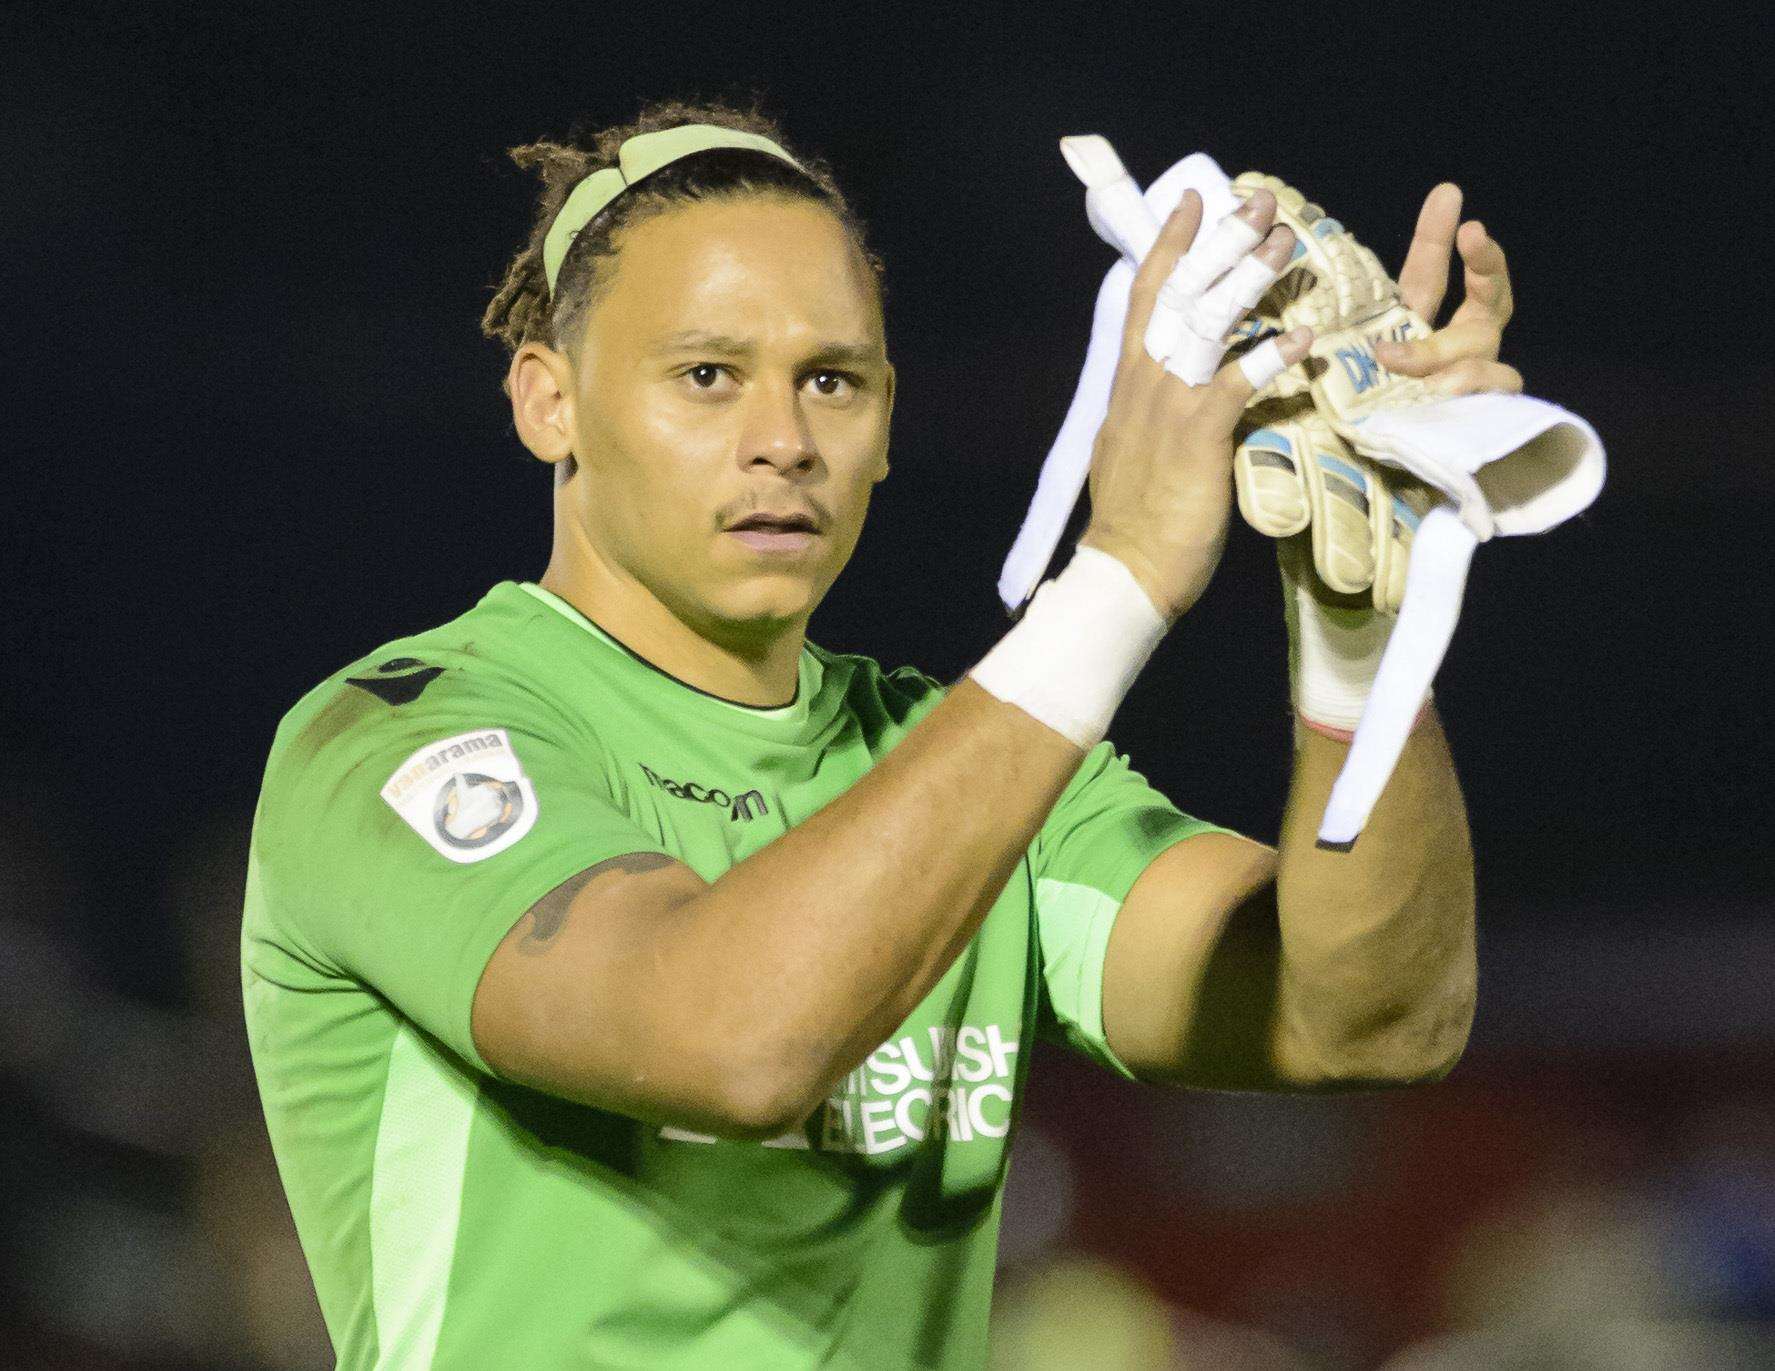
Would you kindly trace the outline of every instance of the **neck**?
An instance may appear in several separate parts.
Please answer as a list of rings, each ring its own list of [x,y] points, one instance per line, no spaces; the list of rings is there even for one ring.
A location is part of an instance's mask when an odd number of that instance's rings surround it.
[[[653,666],[700,690],[737,703],[759,707],[783,706],[796,696],[800,656],[805,638],[805,619],[761,635],[748,635],[743,626],[725,625],[719,621],[695,622],[675,611],[625,569],[617,567],[582,536],[564,535],[558,523],[553,551],[539,585],[564,600]]]

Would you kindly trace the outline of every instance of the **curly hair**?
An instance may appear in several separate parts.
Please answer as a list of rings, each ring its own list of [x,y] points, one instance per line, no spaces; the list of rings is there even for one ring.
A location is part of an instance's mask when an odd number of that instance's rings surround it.
[[[583,333],[586,315],[611,280],[621,231],[675,206],[705,199],[751,195],[807,200],[824,205],[839,217],[868,263],[879,297],[885,297],[883,262],[867,243],[866,228],[838,187],[827,164],[791,148],[777,123],[757,108],[677,100],[648,103],[631,122],[590,132],[571,131],[564,142],[543,140],[511,148],[508,155],[522,170],[537,169],[543,183],[529,240],[508,265],[482,317],[481,333],[504,344],[508,357],[529,341],[572,353]],[[563,262],[552,299],[545,275],[542,247],[550,226],[574,187],[591,173],[616,164],[621,145],[633,136],[689,123],[704,123],[765,136],[785,149],[805,172],[767,153],[741,149],[712,149],[670,163],[615,199],[578,233]]]

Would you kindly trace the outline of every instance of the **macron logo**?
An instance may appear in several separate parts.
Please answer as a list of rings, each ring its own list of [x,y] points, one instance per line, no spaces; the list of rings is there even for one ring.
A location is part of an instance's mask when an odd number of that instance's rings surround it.
[[[736,822],[747,822],[768,812],[768,806],[760,791],[753,789],[733,796],[723,789],[706,787],[694,782],[680,782],[665,778],[643,764],[641,768],[649,784],[675,798],[700,803],[718,805],[727,809],[729,820]]]

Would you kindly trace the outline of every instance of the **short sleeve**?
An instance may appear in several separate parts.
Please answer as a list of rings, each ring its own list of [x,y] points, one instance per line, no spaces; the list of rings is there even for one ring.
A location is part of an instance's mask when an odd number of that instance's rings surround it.
[[[470,1027],[473,997],[486,964],[507,932],[535,902],[571,876],[605,859],[633,852],[665,850],[662,841],[623,814],[612,795],[596,745],[522,690],[458,679],[396,709],[346,683],[330,703],[274,748],[253,839],[267,935],[313,966],[362,983],[479,1069],[490,1070],[474,1047]]]
[[[1136,1078],[1109,1048],[1102,1022],[1102,985],[1105,956],[1114,921],[1129,890],[1153,859],[1175,843],[1199,833],[1229,831],[1184,814],[1105,740],[1093,749],[1049,815],[1030,850],[1044,997],[1044,1023],[1050,1035],[1128,1079]]]

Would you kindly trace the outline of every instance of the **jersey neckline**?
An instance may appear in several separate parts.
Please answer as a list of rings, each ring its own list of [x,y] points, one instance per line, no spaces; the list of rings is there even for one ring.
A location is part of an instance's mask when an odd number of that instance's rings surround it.
[[[553,611],[552,615],[580,630],[587,637],[609,649],[612,655],[654,681],[669,683],[684,699],[742,729],[768,737],[786,738],[798,735],[811,723],[817,727],[832,710],[830,702],[821,700],[828,663],[815,645],[805,642],[799,659],[795,697],[787,704],[773,707],[753,706],[721,697],[686,682],[642,656],[565,599],[530,581],[500,583],[493,592],[519,591],[531,601]]]

